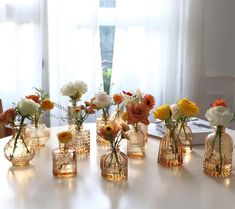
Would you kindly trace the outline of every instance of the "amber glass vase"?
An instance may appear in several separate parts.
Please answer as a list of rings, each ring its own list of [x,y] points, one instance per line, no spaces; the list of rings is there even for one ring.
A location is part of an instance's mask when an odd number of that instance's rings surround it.
[[[127,156],[131,158],[141,158],[145,157],[145,136],[143,132],[140,127],[140,125],[136,125],[138,126],[132,126],[132,128],[128,133],[129,139],[127,143]]]
[[[25,124],[23,125],[15,125],[13,128],[13,136],[10,140],[6,145],[4,149],[4,153],[6,158],[11,162],[13,166],[20,167],[27,166],[29,165],[29,161],[33,159],[34,155],[35,155],[34,148],[30,142],[29,144],[29,140],[26,139],[26,126]]]
[[[97,119],[96,122],[96,131],[97,143],[100,145],[104,145],[108,146],[110,145],[109,141],[105,139],[98,135],[98,132],[101,127],[107,125],[111,121],[109,117],[108,116],[106,117],[102,116],[102,117]]]
[[[158,163],[165,167],[169,167],[180,166],[183,164],[182,152],[182,148],[181,143],[176,133],[175,132],[176,127],[166,127],[166,133],[161,140],[159,147],[158,156]]]
[[[179,125],[176,129],[176,133],[180,140],[182,147],[182,152],[183,154],[187,154],[191,152],[192,150],[192,144],[193,136],[192,132],[190,128],[187,124],[188,123],[183,123]]]
[[[108,152],[102,155],[100,159],[101,176],[105,179],[111,181],[115,181],[126,180],[128,177],[128,160],[125,154],[120,151],[119,148],[120,147],[114,147]]]
[[[205,143],[205,151],[203,168],[205,173],[211,176],[224,177],[230,176],[232,173],[232,163],[233,145],[233,141],[230,135],[227,134],[222,126],[218,126],[213,133],[209,134],[206,138]]]
[[[40,114],[37,126],[36,128],[34,120],[32,120],[32,124],[27,127],[26,131],[26,135],[27,137],[31,142],[33,144],[36,146],[45,146],[46,142],[49,140],[50,136],[50,131],[48,127],[44,124],[43,125],[42,118],[42,114]]]
[[[73,126],[75,127],[68,130],[72,133],[73,137],[71,142],[69,142],[69,146],[75,148],[77,154],[86,154],[90,152],[90,132],[89,130],[85,130],[82,125],[78,127],[77,126]]]
[[[54,176],[59,177],[72,177],[76,175],[77,173],[77,161],[76,152],[74,148],[69,147],[67,143],[60,143],[60,147],[52,151],[53,168],[53,172]]]

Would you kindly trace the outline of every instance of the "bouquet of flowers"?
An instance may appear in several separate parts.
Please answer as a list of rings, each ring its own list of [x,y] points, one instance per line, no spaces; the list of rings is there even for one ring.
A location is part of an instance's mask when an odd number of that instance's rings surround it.
[[[76,107],[77,103],[81,98],[83,95],[83,94],[87,92],[87,84],[84,82],[79,80],[75,80],[77,81],[67,83],[62,87],[60,91],[63,97],[64,96],[68,96],[70,98],[70,102],[71,102],[73,107]]]

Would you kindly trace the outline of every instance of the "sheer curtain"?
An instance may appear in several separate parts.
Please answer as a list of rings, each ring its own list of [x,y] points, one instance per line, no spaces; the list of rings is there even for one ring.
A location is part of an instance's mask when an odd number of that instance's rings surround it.
[[[23,0],[9,1],[0,0],[0,70],[1,74],[0,89],[0,96],[3,100],[4,109],[11,107],[13,102],[18,102],[20,98],[24,96],[31,91],[32,87],[41,87],[41,53],[40,30],[39,32],[40,24],[40,4],[39,0],[29,0],[27,1]]]
[[[88,84],[88,92],[84,95],[82,99],[89,99],[95,95],[102,83],[102,74],[100,50],[99,32],[97,22],[97,13],[99,4],[98,0],[52,0],[48,1],[49,47],[49,86],[51,98],[58,103],[66,107],[68,106],[69,97],[62,97],[60,93],[60,89],[65,83],[76,80],[82,80]],[[64,124],[61,120],[53,120],[52,125]],[[52,113],[58,116],[64,113],[56,109]]]
[[[139,88],[146,92],[153,94],[157,100],[157,105],[164,103],[173,103],[182,96],[186,96],[192,99],[198,99],[198,91],[195,85],[200,86],[201,77],[203,72],[202,55],[202,0],[184,0],[137,0],[139,1],[131,0],[127,1],[123,0],[117,0],[117,10],[115,42],[114,47],[113,68],[112,81],[114,84],[112,88],[113,93],[124,90],[133,90]]]

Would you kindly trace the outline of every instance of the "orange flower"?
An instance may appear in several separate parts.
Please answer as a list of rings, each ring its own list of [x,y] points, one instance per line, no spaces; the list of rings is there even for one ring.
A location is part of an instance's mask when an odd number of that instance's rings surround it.
[[[0,124],[8,124],[14,121],[15,118],[17,114],[16,110],[14,108],[10,108],[4,112],[0,114]]]
[[[220,106],[227,107],[227,105],[226,101],[221,99],[217,99],[214,103],[210,105],[211,107]]]
[[[34,102],[39,103],[40,103],[40,97],[37,95],[29,95],[25,97],[28,99],[32,99]]]
[[[54,102],[53,102],[48,99],[46,99],[42,101],[41,108],[44,110],[49,110],[53,109],[54,105]]]
[[[57,135],[58,139],[61,143],[67,143],[72,140],[72,133],[68,131],[63,131],[61,133],[60,131]]]
[[[146,125],[149,125],[149,119],[148,121],[149,111],[150,109],[144,104],[143,103],[139,104],[132,103],[132,104],[127,106],[127,116],[128,124],[132,124],[140,122]]]
[[[151,109],[154,107],[155,103],[155,99],[152,95],[148,94],[147,93],[144,97],[144,100],[143,101],[145,105]]]
[[[113,98],[115,104],[119,104],[122,103],[123,99],[123,96],[120,94],[115,94],[114,93]]]
[[[113,122],[114,123],[109,123],[101,127],[98,132],[98,135],[105,139],[109,141],[112,140],[114,140],[120,130],[120,128]]]

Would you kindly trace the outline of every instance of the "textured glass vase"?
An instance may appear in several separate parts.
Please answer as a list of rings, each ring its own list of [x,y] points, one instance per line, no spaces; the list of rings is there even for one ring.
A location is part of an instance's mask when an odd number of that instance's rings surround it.
[[[42,119],[42,115],[40,115],[39,118],[38,122],[38,126],[36,127],[35,128],[35,124],[32,119],[32,124],[27,127],[26,131],[26,135],[29,140],[30,140],[33,145],[38,146],[45,146],[46,142],[50,139],[50,130],[44,123],[43,125]]]
[[[34,148],[30,142],[29,144],[29,140],[26,139],[26,125],[22,125],[20,128],[20,125],[17,125],[13,127],[13,136],[10,140],[6,145],[4,149],[4,153],[6,158],[11,162],[13,166],[20,167],[27,166],[29,165],[29,161],[32,160],[35,154]]]
[[[53,175],[57,177],[72,177],[76,175],[77,173],[77,161],[76,152],[74,148],[70,148],[67,143],[60,143],[60,147],[52,151],[53,169]]]
[[[131,158],[141,158],[145,157],[145,136],[143,132],[139,126],[136,128],[132,127],[132,128],[128,133],[129,139],[127,143],[127,156]]]
[[[98,132],[100,128],[108,124],[109,122],[110,124],[110,118],[108,117],[100,117],[102,118],[98,118],[96,121],[96,135],[97,143],[100,145],[104,145],[108,146],[110,145],[109,141],[105,139],[98,135]]]
[[[226,133],[224,127],[221,131],[221,140],[219,137],[217,129],[212,133],[211,133],[206,137],[205,144],[205,148],[204,163],[203,165],[204,171],[207,175],[221,177],[226,177],[231,175],[232,173],[232,163],[233,145],[233,141],[230,135]]]
[[[170,167],[181,166],[183,163],[182,152],[182,148],[181,143],[178,137],[175,132],[175,128],[171,128],[171,129],[166,128],[166,133],[161,140],[159,147],[158,156],[158,163],[165,167]]]
[[[192,145],[193,135],[191,130],[189,126],[185,123],[184,124],[180,124],[176,129],[176,133],[180,140],[182,147],[182,152],[183,154],[187,154],[191,152],[192,150]]]
[[[73,114],[74,110],[78,108],[78,106],[68,106],[68,125],[70,129],[74,124],[74,121],[72,120],[71,115]]]
[[[146,125],[142,123],[140,123],[140,128],[144,134],[144,141],[147,142],[148,140],[148,125]]]
[[[77,154],[86,154],[90,152],[90,131],[88,130],[84,130],[82,125],[78,128],[77,126],[74,126],[74,128],[68,130],[72,133],[73,136],[72,141],[67,144],[71,147],[75,148]]]
[[[120,151],[118,147],[115,147],[115,148],[106,153],[101,156],[100,160],[101,176],[105,179],[111,181],[115,181],[126,180],[128,177],[128,160],[125,154]]]

